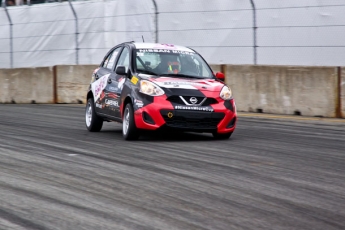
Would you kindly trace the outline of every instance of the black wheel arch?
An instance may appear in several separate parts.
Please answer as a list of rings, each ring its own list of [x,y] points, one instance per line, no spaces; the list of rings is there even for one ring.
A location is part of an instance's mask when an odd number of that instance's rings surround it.
[[[93,94],[91,90],[87,93],[86,102],[89,98],[93,98]]]
[[[121,117],[123,117],[124,111],[127,104],[130,103],[133,105],[134,101],[132,97],[129,95],[128,94],[124,100],[123,105],[123,110],[121,114]]]

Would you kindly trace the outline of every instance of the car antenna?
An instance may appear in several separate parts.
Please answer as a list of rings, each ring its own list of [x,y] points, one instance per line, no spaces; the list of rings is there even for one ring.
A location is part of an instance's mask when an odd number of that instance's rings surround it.
[[[142,39],[144,43],[144,38],[142,34]]]

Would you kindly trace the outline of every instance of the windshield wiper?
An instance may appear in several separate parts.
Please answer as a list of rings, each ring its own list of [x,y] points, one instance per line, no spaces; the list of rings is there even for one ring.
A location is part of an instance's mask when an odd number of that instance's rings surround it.
[[[137,69],[138,73],[141,73],[153,75],[157,76],[157,73],[154,72],[149,70]]]

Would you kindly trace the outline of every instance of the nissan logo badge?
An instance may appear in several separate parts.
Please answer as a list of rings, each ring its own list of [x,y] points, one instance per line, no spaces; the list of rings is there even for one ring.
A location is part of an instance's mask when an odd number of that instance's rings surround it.
[[[196,104],[198,102],[197,98],[193,97],[192,98],[191,96],[190,101],[192,104]]]

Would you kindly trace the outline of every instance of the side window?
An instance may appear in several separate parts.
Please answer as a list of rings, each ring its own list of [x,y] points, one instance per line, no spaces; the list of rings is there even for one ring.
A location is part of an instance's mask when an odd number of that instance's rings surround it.
[[[113,52],[108,55],[102,66],[102,67],[112,70],[114,66],[116,58],[117,57],[119,52],[121,48],[122,47],[117,47],[119,48],[116,48]]]
[[[111,52],[106,58],[104,62],[103,63],[102,67],[106,68],[107,65],[112,54]]]
[[[122,52],[120,56],[117,64],[116,67],[119,66],[125,66],[128,71],[129,63],[129,49],[126,47],[125,47]]]
[[[145,63],[146,66],[148,66],[152,68],[156,68],[157,66],[161,61],[160,55],[159,53],[147,52],[137,52],[136,65],[138,70],[139,69],[145,69],[145,68],[142,63]]]

